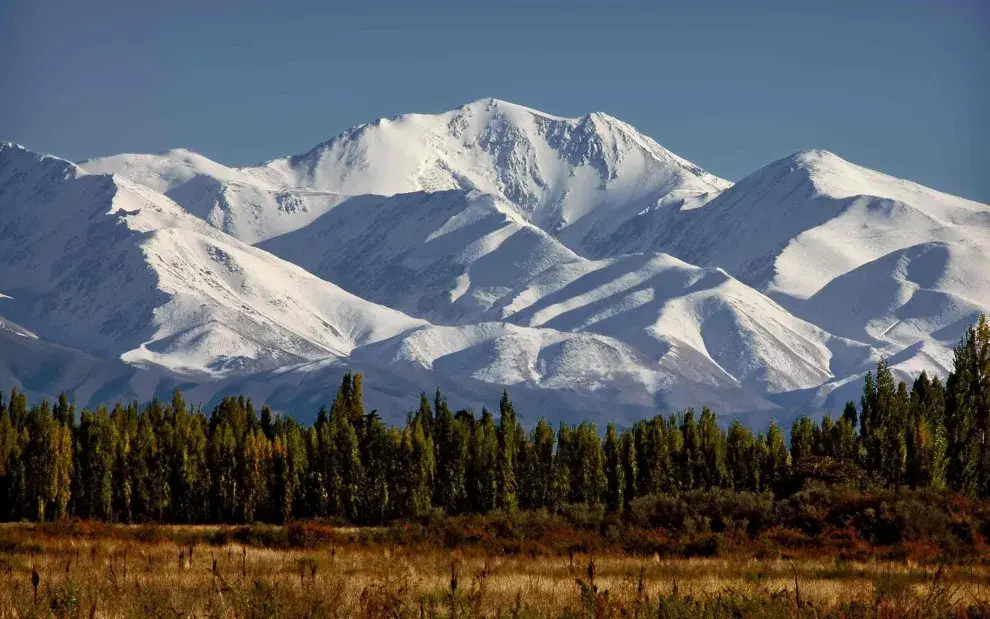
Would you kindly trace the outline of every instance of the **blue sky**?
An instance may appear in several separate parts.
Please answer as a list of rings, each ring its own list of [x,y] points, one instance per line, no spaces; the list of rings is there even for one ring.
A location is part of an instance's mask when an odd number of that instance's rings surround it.
[[[151,9],[146,2],[42,2],[0,0],[0,138],[72,159],[185,146],[229,165],[249,164],[305,150],[355,124],[405,112],[438,112],[481,97],[496,97],[568,117],[601,110],[633,124],[671,150],[733,181],[776,159],[805,148],[826,148],[854,162],[950,192],[990,203],[990,3],[979,0],[832,2],[599,2],[264,2],[171,2]]]

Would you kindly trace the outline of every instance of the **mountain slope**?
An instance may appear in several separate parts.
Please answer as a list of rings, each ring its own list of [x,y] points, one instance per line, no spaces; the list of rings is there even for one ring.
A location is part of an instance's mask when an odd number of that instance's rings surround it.
[[[733,379],[707,357],[688,348],[665,361],[643,353],[635,346],[592,331],[572,333],[544,327],[485,322],[441,327],[365,301],[259,248],[247,246],[191,215],[162,194],[116,176],[90,175],[68,162],[5,144],[0,151],[0,230],[14,251],[0,262],[0,279],[12,298],[5,302],[5,313],[48,340],[109,362],[97,375],[121,375],[116,360],[165,376],[203,384],[227,377],[255,375],[312,363],[363,364],[391,375],[441,374],[452,380],[606,397],[626,408],[698,400],[751,410],[773,408],[773,404]],[[358,198],[327,213],[330,220],[343,213],[349,221],[361,214],[385,213],[385,218],[367,217],[358,244],[332,243],[342,257],[373,255],[360,248],[382,247],[381,264],[372,263],[370,272],[396,259],[412,270],[384,281],[421,281],[433,258],[445,265],[458,248],[476,286],[470,286],[472,321],[478,321],[516,282],[561,262],[582,260],[491,195],[456,191],[425,196],[410,194],[387,200],[391,208],[376,209],[377,198]],[[424,213],[408,206],[422,199],[430,200],[436,217],[416,230],[412,219],[383,224],[399,213]],[[454,273],[435,268],[436,279]],[[697,365],[690,373],[686,359]]]
[[[124,154],[81,162],[79,166],[91,174],[116,174],[169,197],[190,213],[204,220],[214,227],[244,242],[250,244],[303,227],[328,210],[345,200],[347,196],[311,189],[285,186],[274,174],[256,170],[230,168],[184,148],[154,154]]]
[[[0,278],[9,297],[7,315],[44,337],[96,355],[158,365],[178,371],[216,375],[257,371],[329,356],[347,356],[354,347],[391,336],[423,323],[392,310],[369,303],[274,257],[218,232],[161,195],[116,176],[88,175],[69,162],[35,154],[13,145],[0,143],[0,238],[9,251],[0,257]]]
[[[808,298],[835,277],[896,250],[935,240],[985,248],[990,242],[990,207],[946,194],[852,164],[831,153],[820,151],[803,151],[764,167],[702,205],[691,203],[652,210],[631,221],[609,239],[609,243],[629,251],[666,251],[696,265],[721,266],[743,281],[762,290],[798,298]]]
[[[258,246],[356,294],[439,324],[472,328],[415,332],[416,343],[403,341],[387,359],[405,357],[430,368],[456,351],[477,348],[472,355],[459,353],[450,370],[505,383],[563,384],[566,380],[547,377],[537,366],[545,361],[544,349],[566,340],[566,348],[602,346],[612,351],[606,354],[588,352],[588,364],[606,360],[615,371],[661,373],[662,377],[628,379],[642,385],[645,393],[674,388],[678,379],[772,393],[814,386],[852,368],[858,371],[871,354],[868,347],[843,342],[792,316],[774,302],[717,269],[701,269],[662,254],[640,254],[593,262],[568,251],[556,240],[517,216],[502,200],[476,192],[448,191],[397,195],[384,201],[355,198],[333,209],[306,228],[262,243]],[[472,331],[480,323],[504,323],[540,329],[532,332],[502,331],[491,325]],[[571,376],[574,386],[602,382],[597,378]],[[563,334],[594,334],[601,337],[577,341]],[[515,348],[518,357],[501,367],[504,355]],[[573,358],[549,366],[561,367],[579,363]],[[426,338],[436,338],[437,348],[424,343]]]
[[[494,196],[476,191],[451,190],[428,193],[421,192],[397,195],[383,200],[376,196],[361,196],[345,202],[321,216],[306,228],[260,243],[258,247],[339,285],[359,296],[438,323],[459,325],[477,321],[520,281],[525,281],[555,264],[577,261],[579,257],[541,230],[516,215],[511,205]]]
[[[990,307],[990,285],[984,273],[990,261],[990,207],[857,166],[825,151],[804,151],[766,166],[703,205],[687,204],[653,210],[629,222],[607,240],[610,245],[633,250],[666,251],[694,264],[718,266],[775,299],[790,312],[834,334],[858,340],[914,367],[926,364],[944,368],[963,326]],[[925,353],[920,361],[900,353],[910,349]]]

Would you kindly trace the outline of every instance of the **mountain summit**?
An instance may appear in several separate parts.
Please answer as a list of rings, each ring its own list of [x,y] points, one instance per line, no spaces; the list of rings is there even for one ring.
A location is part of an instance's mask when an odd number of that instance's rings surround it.
[[[670,152],[628,124],[598,112],[570,120],[489,97],[440,114],[406,114],[354,127],[302,154],[270,161],[254,168],[230,169],[183,149],[158,155],[125,155],[84,162],[80,165],[91,172],[118,173],[166,193],[191,210],[210,213],[217,204],[223,210],[284,210],[284,202],[333,202],[331,195],[391,194],[475,189],[503,199],[522,218],[560,238],[569,247],[582,254],[592,239],[622,223],[631,213],[629,205],[715,193],[732,185]],[[267,232],[244,226],[245,235],[229,229],[236,236],[251,243],[289,230],[283,227]],[[207,215],[223,221],[222,212]]]

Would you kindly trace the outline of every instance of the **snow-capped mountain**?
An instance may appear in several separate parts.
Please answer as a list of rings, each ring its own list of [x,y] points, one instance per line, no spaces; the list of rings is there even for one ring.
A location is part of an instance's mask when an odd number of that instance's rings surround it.
[[[77,165],[7,144],[0,146],[0,245],[0,338],[0,377],[50,390],[55,380],[38,380],[39,367],[58,368],[82,398],[149,397],[178,385],[206,400],[240,389],[307,416],[332,392],[338,374],[348,368],[366,371],[371,396],[387,406],[436,384],[476,405],[505,386],[548,417],[592,416],[599,410],[625,422],[652,410],[707,404],[726,414],[782,415],[840,405],[880,356],[888,356],[903,378],[924,369],[944,371],[961,330],[990,305],[990,207],[866,169],[823,151],[804,151],[768,165],[733,186],[669,152],[625,123],[600,113],[567,120],[492,98],[438,114],[408,114],[352,128],[303,154],[233,169],[186,150],[90,160]],[[13,363],[10,355],[28,355],[35,365]]]
[[[900,351],[913,350],[922,356],[909,366],[916,371],[933,365],[944,371],[951,359],[951,348],[978,313],[990,307],[990,282],[986,274],[990,259],[990,207],[860,167],[824,150],[803,151],[764,167],[698,208],[687,206],[654,210],[626,223],[608,242],[629,251],[666,251],[694,264],[718,266],[778,301],[790,311],[832,333],[876,346],[896,361],[909,362]]]
[[[307,224],[306,217],[278,217],[279,205],[297,200],[332,201],[332,195],[393,194],[475,189],[500,198],[524,219],[549,232],[580,253],[604,231],[620,224],[622,218],[635,214],[625,207],[645,201],[652,203],[711,194],[732,185],[668,151],[627,124],[600,112],[573,119],[561,118],[495,99],[482,99],[441,114],[406,114],[355,127],[300,155],[276,159],[256,167],[230,169],[183,149],[154,155],[124,155],[82,162],[82,167],[92,172],[121,174],[158,191],[164,191],[183,206],[211,221],[249,219],[252,211],[269,221],[300,220],[299,226]],[[250,243],[288,231],[286,226],[243,225],[223,229]],[[319,205],[306,212],[320,214]]]
[[[179,385],[209,397],[251,375],[269,386],[313,377],[328,388],[325,377],[310,364],[327,371],[360,365],[390,376],[418,377],[454,385],[454,394],[473,384],[467,393],[493,392],[502,384],[531,393],[550,416],[562,416],[579,393],[599,407],[642,412],[658,402],[673,406],[689,393],[710,392],[728,407],[741,402],[748,408],[763,409],[774,406],[757,393],[749,393],[709,363],[690,378],[702,387],[670,389],[675,377],[668,369],[665,382],[650,378],[658,361],[609,336],[499,323],[440,327],[359,298],[259,248],[248,246],[189,214],[164,195],[118,176],[89,174],[69,162],[4,143],[0,148],[0,237],[11,251],[0,258],[0,277],[6,284],[2,314],[42,337],[30,346],[19,340],[6,348],[6,372],[22,382],[30,367],[65,368],[57,374],[83,395],[111,397],[160,394],[165,385]],[[529,234],[556,251],[558,261],[577,257],[524,221],[515,232]],[[470,213],[456,212],[442,219],[441,232],[454,233],[460,224],[470,224]],[[519,374],[518,366],[531,363],[540,367],[539,373]],[[32,382],[52,387],[54,379],[34,375]],[[594,363],[590,353],[609,360],[609,365]],[[116,390],[96,384],[104,377]],[[520,356],[523,344],[535,357]]]

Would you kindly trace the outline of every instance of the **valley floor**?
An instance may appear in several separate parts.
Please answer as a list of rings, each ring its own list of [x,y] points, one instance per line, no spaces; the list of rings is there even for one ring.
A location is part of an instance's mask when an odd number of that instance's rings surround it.
[[[280,532],[272,527],[239,530],[228,527],[137,527],[77,523],[69,525],[0,524],[0,617],[442,617],[715,617],[719,616],[808,617],[986,616],[990,611],[990,570],[985,557],[955,564],[871,559],[844,561],[827,553],[757,558],[743,555],[713,558],[666,558],[632,555],[613,550],[596,553],[493,555],[476,546],[451,550],[431,545],[398,545],[374,541],[375,531],[310,527],[302,537],[303,545],[268,547],[258,543],[267,537],[277,538]]]

